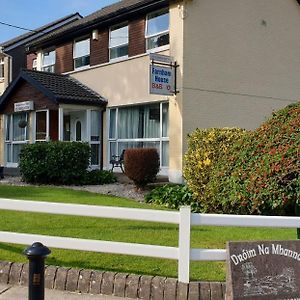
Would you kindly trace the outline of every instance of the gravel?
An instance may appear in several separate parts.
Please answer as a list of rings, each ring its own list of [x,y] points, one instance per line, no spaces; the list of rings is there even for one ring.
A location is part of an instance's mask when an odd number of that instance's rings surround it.
[[[113,184],[99,185],[72,186],[64,186],[66,185],[54,186],[56,187],[67,188],[75,190],[81,190],[96,193],[115,196],[122,197],[134,200],[139,202],[143,202],[146,191],[137,191],[134,185],[130,183],[120,183],[118,182]],[[11,177],[7,176],[0,181],[0,184],[6,184],[20,186],[30,186],[32,185],[21,181],[21,177]]]

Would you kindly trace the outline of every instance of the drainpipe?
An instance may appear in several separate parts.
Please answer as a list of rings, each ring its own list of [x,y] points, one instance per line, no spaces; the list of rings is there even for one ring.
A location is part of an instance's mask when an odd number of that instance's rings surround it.
[[[2,46],[0,46],[0,54],[2,54],[6,57],[9,58],[9,80],[8,84],[10,84],[12,81],[12,72],[13,58],[12,56],[4,52],[4,47]]]

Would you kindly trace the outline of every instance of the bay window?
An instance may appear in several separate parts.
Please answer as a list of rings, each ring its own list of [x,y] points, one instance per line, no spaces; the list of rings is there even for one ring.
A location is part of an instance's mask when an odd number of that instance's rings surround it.
[[[114,60],[115,59],[124,57],[124,58],[128,57],[128,25],[126,24],[122,24],[120,25],[114,26],[110,28],[109,50],[110,56],[110,60]]]
[[[158,11],[154,12],[147,15],[146,28],[146,35],[145,33],[146,41],[146,49],[149,50],[156,48],[158,48],[169,44],[169,13],[168,9]]]
[[[120,155],[124,149],[131,148],[156,148],[160,156],[160,163],[161,167],[167,167],[169,159],[169,140],[168,125],[169,121],[168,110],[168,103],[154,103],[156,104],[129,106],[131,107],[122,107],[110,109],[109,114],[109,130],[108,134],[109,138],[109,161],[113,155]]]
[[[85,66],[89,66],[90,62],[90,38],[86,38],[86,39],[79,40],[74,42],[74,49],[73,54],[74,64],[74,68],[77,69]]]
[[[42,56],[42,71],[47,72],[55,73],[55,65],[56,55],[55,50],[52,51],[44,52]]]

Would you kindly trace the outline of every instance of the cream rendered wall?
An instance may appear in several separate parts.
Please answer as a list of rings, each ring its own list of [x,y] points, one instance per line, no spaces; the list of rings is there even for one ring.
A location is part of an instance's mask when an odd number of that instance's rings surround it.
[[[183,124],[184,152],[186,148],[185,136],[196,128],[235,126],[251,129],[256,127],[274,111],[300,99],[300,61],[299,57],[300,45],[300,6],[296,0],[191,0],[186,2],[184,26],[184,55],[183,62],[184,66],[183,81]]]
[[[1,80],[0,78],[0,95],[2,95],[5,89],[5,87],[4,80]]]

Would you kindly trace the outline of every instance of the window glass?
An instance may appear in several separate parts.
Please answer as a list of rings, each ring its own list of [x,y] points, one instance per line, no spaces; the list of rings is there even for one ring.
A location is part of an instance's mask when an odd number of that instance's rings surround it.
[[[7,115],[9,116],[6,116],[6,141],[10,141],[11,139],[11,115]]]
[[[100,141],[100,137],[101,119],[101,112],[99,111],[91,111],[91,141]]]
[[[148,15],[147,19],[146,38],[147,50],[159,47],[165,45],[169,44],[169,14],[168,10],[160,10],[162,11],[155,12]]]
[[[0,77],[1,79],[4,78],[4,58],[0,58]]]
[[[27,121],[27,114],[25,113],[21,113],[19,114],[14,114],[13,117],[13,141],[24,141],[27,139],[26,134],[26,127],[23,128],[19,126],[20,122],[23,121]]]
[[[116,109],[111,109],[110,112],[110,121],[109,134],[109,138],[116,138]]]
[[[98,144],[91,144],[91,165],[99,165],[100,161],[100,145]]]
[[[81,123],[82,122],[78,121],[76,123],[76,141],[81,141]]]
[[[161,164],[163,166],[169,166],[169,142],[167,141],[163,141],[162,143],[162,147]]]
[[[42,70],[46,72],[52,72],[52,74],[55,70],[55,58],[56,60],[55,50],[47,52],[45,52],[43,53],[42,60]]]
[[[41,112],[36,112],[36,140],[46,140],[47,134],[47,112],[45,111],[39,111]]]
[[[164,137],[168,137],[169,135],[169,107],[168,103],[163,103],[162,106],[162,136]]]
[[[110,44],[109,42],[110,48],[110,59],[114,59],[120,57],[124,57],[128,55],[128,25],[126,25],[122,24],[122,25],[115,26],[110,29]]]
[[[90,64],[90,39],[88,38],[83,40],[77,41],[75,41],[74,46],[74,56],[73,54],[74,60],[74,66],[75,68],[79,68],[83,66],[86,66]]]

